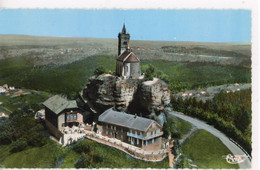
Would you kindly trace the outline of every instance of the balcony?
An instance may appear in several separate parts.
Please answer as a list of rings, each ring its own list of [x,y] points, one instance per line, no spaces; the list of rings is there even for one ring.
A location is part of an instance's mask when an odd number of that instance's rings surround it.
[[[135,134],[128,132],[127,131],[127,136],[135,138],[145,140],[147,140],[157,137],[164,135],[163,134],[162,130],[160,133],[149,136],[145,136],[139,135],[135,133]]]

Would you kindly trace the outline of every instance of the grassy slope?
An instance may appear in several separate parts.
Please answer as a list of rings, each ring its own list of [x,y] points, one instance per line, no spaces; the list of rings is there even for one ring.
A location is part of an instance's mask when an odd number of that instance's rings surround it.
[[[20,152],[12,154],[8,153],[12,146],[8,145],[0,145],[0,165],[6,168],[54,168],[57,153],[59,153],[62,149],[64,152],[64,159],[63,164],[58,168],[74,168],[76,161],[80,158],[80,154],[73,151],[72,148],[63,149],[55,143],[49,140],[49,143],[42,147],[30,148]],[[88,140],[89,145],[91,145],[91,148],[103,158],[102,162],[95,164],[95,168],[155,168],[168,168],[169,164],[168,162],[168,158],[160,162],[156,163],[148,162],[137,160],[120,151],[95,142],[90,141]]]
[[[181,136],[182,136],[188,133],[188,132],[192,127],[192,125],[188,122],[173,116],[169,114],[167,114],[167,119],[168,123],[172,123],[171,125],[177,129]],[[172,133],[174,133],[173,131]]]
[[[178,129],[181,135],[181,136],[187,134],[188,132],[192,127],[192,125],[188,122],[181,119],[175,118],[174,119],[174,123],[175,125]]]
[[[11,154],[9,152],[10,148],[11,150],[11,145],[0,145],[0,157],[3,159],[0,159],[0,164],[6,168],[49,168],[53,166],[55,154],[57,150],[57,144],[51,141],[50,142],[42,147],[40,147],[30,148],[20,152]]]
[[[95,168],[167,168],[169,167],[168,158],[167,158],[160,162],[155,163],[151,162],[147,162],[135,159],[124,153],[116,149],[97,143],[86,139],[89,144],[93,150],[93,151],[99,155],[103,158],[103,161],[99,163],[95,164]]]
[[[192,136],[186,143],[182,145],[183,154],[194,160],[195,165],[196,164],[201,168],[223,168],[227,169],[234,168],[239,168],[239,166],[237,165],[232,165],[227,163],[222,157],[224,155],[231,153],[224,145],[220,140],[206,131],[204,130],[200,130],[200,131]]]

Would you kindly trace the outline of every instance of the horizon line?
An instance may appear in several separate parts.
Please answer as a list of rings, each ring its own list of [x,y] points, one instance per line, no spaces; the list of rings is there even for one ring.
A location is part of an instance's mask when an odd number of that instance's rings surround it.
[[[51,36],[45,35],[36,35],[20,34],[0,34],[0,36],[25,36],[30,37],[53,38],[72,38],[85,39],[83,38],[88,39],[112,39],[117,40],[117,38],[111,38],[95,37],[83,37],[85,36],[80,37],[64,36],[53,36],[49,35]],[[179,41],[175,40],[169,41],[171,40],[145,40],[135,39],[131,39],[131,41],[144,41],[161,42],[186,42],[203,43],[223,43],[230,44],[234,43],[243,44],[252,44],[251,40],[250,42],[240,42],[236,41],[228,42],[222,41],[224,42],[214,41],[210,41],[212,42],[206,41]]]

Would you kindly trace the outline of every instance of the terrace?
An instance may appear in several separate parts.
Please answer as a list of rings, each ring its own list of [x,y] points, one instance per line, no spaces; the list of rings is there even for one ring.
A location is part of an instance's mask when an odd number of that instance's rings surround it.
[[[153,151],[147,151],[135,146],[128,144],[117,139],[108,137],[94,132],[92,131],[87,131],[86,129],[86,136],[87,138],[102,144],[115,148],[124,152],[137,159],[154,162],[162,161],[163,159],[167,157],[169,151],[169,142],[163,143],[162,145],[162,149]]]

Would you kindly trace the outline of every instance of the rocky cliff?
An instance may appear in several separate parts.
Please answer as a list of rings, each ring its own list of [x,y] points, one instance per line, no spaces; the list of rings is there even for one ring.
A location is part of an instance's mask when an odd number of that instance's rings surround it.
[[[161,80],[156,78],[152,81],[145,81],[142,79],[126,79],[124,80],[116,76],[109,74],[103,74],[98,76],[94,76],[89,79],[89,82],[86,87],[83,91],[83,97],[87,100],[89,107],[99,114],[103,112],[107,109],[113,107],[119,111],[124,111],[133,114],[150,118],[157,120],[162,125],[164,121],[164,109],[170,105],[170,92],[168,86],[165,82]]]

